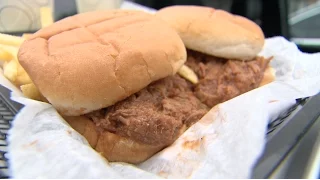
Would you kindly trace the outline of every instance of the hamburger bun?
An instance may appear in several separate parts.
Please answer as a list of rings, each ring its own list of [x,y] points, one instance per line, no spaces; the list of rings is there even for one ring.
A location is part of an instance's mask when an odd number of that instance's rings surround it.
[[[94,149],[104,157],[110,162],[125,162],[135,164],[142,162],[149,158],[157,152],[164,148],[164,145],[150,145],[137,142],[125,137],[123,137],[107,131],[104,131],[101,133],[98,131],[94,123],[88,118],[84,116],[72,117],[67,117],[67,116],[63,118],[71,125],[71,127],[83,136],[88,142],[93,149]]]
[[[112,105],[137,92],[152,82],[176,73],[186,60],[186,49],[178,34],[168,25],[152,15],[140,11],[122,10],[109,10],[84,13],[66,18],[38,31],[21,45],[18,55],[19,62],[29,75],[34,83],[42,94],[62,115],[77,116]]]
[[[273,68],[270,66],[268,66],[265,71],[264,74],[264,75],[259,87],[263,86],[272,82],[275,80],[275,75],[276,77],[275,73],[276,73],[274,68]]]
[[[210,7],[180,5],[163,8],[159,10],[156,14],[157,17],[163,20],[177,31],[187,48],[193,50],[214,56],[229,59],[243,60],[244,61],[253,59],[261,50],[264,44],[264,35],[260,27],[249,19],[240,16],[234,15],[222,10],[217,10]]]

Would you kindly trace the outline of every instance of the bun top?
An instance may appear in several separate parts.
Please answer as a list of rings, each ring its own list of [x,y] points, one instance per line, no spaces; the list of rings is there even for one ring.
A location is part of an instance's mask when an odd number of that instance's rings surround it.
[[[48,100],[62,115],[75,116],[83,114],[109,106],[137,92],[152,82],[170,75],[175,74],[180,67],[186,62],[186,50],[184,45],[178,34],[169,26],[165,23],[152,15],[139,11],[117,10],[108,11],[99,11],[80,14],[66,18],[38,31],[22,44],[19,51],[18,56],[19,61],[40,91]]]
[[[246,18],[240,16],[234,15],[222,10],[217,10],[209,7],[195,6],[170,6],[159,10],[155,15],[166,22],[177,31],[187,48],[207,54],[224,58],[242,60],[251,60],[260,52],[264,44],[264,35],[261,29],[258,25]]]

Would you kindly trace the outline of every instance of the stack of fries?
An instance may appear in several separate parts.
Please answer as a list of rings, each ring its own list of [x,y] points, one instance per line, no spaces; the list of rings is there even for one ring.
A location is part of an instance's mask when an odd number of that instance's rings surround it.
[[[26,72],[19,63],[17,56],[20,46],[25,40],[29,38],[31,34],[23,34],[22,37],[18,36],[14,36],[6,34],[0,34],[0,64],[3,70],[3,75],[15,85],[20,88],[24,95],[29,98],[41,101],[46,101],[44,97],[41,94],[33,83],[30,78]],[[52,13],[51,8],[47,7],[41,7],[40,10],[42,28],[48,26],[53,23]]]
[[[45,100],[43,98],[43,97],[35,86],[26,72],[22,67],[19,62],[17,56],[20,45],[22,44],[25,39],[26,41],[26,34],[22,37],[14,36],[6,34],[1,34],[0,32],[0,60],[3,71],[3,75],[15,85],[20,88],[24,95],[29,98],[41,101]]]

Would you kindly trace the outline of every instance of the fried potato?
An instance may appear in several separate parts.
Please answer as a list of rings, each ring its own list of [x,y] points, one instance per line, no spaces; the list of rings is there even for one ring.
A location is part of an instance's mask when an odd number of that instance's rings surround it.
[[[3,62],[12,60],[13,59],[13,55],[6,50],[1,47],[0,48],[0,61],[4,61]]]
[[[11,54],[12,58],[10,59],[16,60],[14,61],[18,62],[17,56],[19,48],[17,47],[11,46],[0,44],[0,48],[10,54]]]
[[[21,36],[25,39],[29,39],[32,34],[28,33],[25,33]]]
[[[19,47],[24,40],[28,38],[29,34],[24,34],[23,38],[18,37],[4,34],[0,34],[0,59],[3,63],[3,72],[4,76],[14,84],[19,87],[25,96],[29,98],[41,101],[46,101],[46,100],[41,94],[36,87],[32,82],[29,76],[20,64],[17,57]]]
[[[44,101],[44,98],[37,88],[33,83],[28,83],[30,84],[21,85],[20,88],[23,94],[27,97],[31,99],[37,100],[40,101]]]
[[[53,22],[52,9],[49,7],[44,7],[40,8],[41,24],[42,28],[46,27],[52,24],[53,24]]]
[[[187,66],[185,65],[184,65],[179,69],[178,74],[187,80],[194,84],[197,84],[198,82],[199,81],[197,76],[194,71]]]
[[[22,85],[32,83],[32,81],[29,76],[26,72],[22,67],[23,66],[19,65],[17,67],[17,71],[16,84],[18,85]]]
[[[6,34],[4,34],[0,33],[0,44],[4,45],[15,46],[17,47],[21,45],[24,40],[24,38],[18,36],[14,36]]]
[[[18,65],[16,61],[7,61],[9,62],[5,62],[3,66],[3,72],[4,76],[8,79],[13,83],[15,84],[16,83],[16,79],[18,74]]]

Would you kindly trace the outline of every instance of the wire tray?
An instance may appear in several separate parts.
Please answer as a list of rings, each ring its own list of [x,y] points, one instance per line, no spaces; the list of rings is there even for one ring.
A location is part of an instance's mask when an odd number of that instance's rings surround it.
[[[6,141],[7,137],[7,133],[10,127],[11,127],[11,123],[14,118],[16,111],[4,100],[2,96],[0,96],[1,97],[0,102],[0,178],[9,178],[8,165],[8,160],[6,156],[7,150],[7,143]]]
[[[14,117],[17,112],[6,99],[2,96],[0,96],[0,178],[11,178],[9,177],[8,162],[8,157],[6,156],[7,150],[7,145],[8,145],[6,141],[7,137],[7,133],[11,126],[11,123],[14,118]],[[291,114],[300,109],[296,109],[300,106],[303,106],[308,98],[303,98],[305,99],[297,99],[295,104],[277,118],[268,124],[268,131],[267,136],[270,136],[282,123],[286,121]]]

